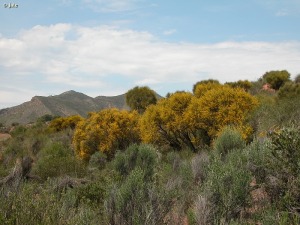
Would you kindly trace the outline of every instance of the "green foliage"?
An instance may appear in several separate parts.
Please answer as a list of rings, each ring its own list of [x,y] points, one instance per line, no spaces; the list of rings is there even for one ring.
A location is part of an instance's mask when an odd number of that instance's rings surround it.
[[[156,95],[155,92],[148,87],[138,87],[138,86],[130,90],[126,93],[126,102],[131,109],[133,110],[137,110],[140,114],[144,112],[148,106],[156,103],[157,101]]]
[[[44,122],[49,122],[57,118],[59,116],[49,115],[51,114],[46,114],[42,116],[37,119],[37,122],[46,123]]]
[[[132,171],[124,182],[121,186],[119,190],[119,197],[117,201],[117,207],[121,217],[122,224],[130,224],[134,225],[145,224],[147,218],[145,212],[146,207],[144,207],[145,201],[147,201],[147,188],[146,184],[143,179],[144,177],[144,172],[139,168],[137,168]]]
[[[132,145],[124,152],[118,153],[112,163],[113,167],[121,176],[121,178],[110,191],[110,194],[105,205],[110,224],[163,224],[166,218],[166,216],[172,209],[174,202],[176,185],[174,186],[165,181],[159,169],[161,164],[157,155],[156,149],[148,145]],[[168,179],[171,177],[167,176],[165,177]]]
[[[208,91],[216,89],[222,86],[219,82],[212,80],[213,81],[207,80],[209,81],[206,81],[198,83],[196,84],[198,85],[194,86],[193,92],[195,96],[199,98],[205,95]]]
[[[10,134],[14,137],[23,136],[26,132],[27,131],[26,127],[22,125],[19,125],[15,127]]]
[[[90,158],[89,163],[89,167],[92,168],[103,169],[105,167],[107,160],[107,156],[103,153],[98,151],[94,153]]]
[[[227,126],[222,131],[219,136],[215,139],[213,144],[216,151],[220,154],[225,155],[229,152],[236,149],[243,149],[245,146],[245,142],[242,136],[238,130],[233,127]]]
[[[300,74],[299,74],[295,77],[294,82],[296,83],[300,83]]]
[[[272,131],[269,135],[269,138],[263,141],[255,141],[248,146],[248,165],[249,169],[255,178],[258,185],[264,187],[274,206],[274,212],[277,218],[277,221],[282,221],[278,224],[298,224],[294,221],[299,221],[299,214],[294,210],[300,207],[300,197],[299,193],[300,187],[300,178],[299,174],[300,156],[299,152],[300,142],[299,134],[300,130],[299,126],[291,125],[281,129]],[[262,221],[266,221],[266,215],[263,215]]]
[[[17,192],[11,192],[7,195],[0,191],[0,223],[4,225],[37,225],[41,224],[46,225],[59,224],[57,225],[90,224],[94,224],[99,223],[98,213],[90,207],[83,204],[78,205],[76,201],[76,196],[70,192],[60,197],[54,192],[51,189],[48,185],[42,186],[35,184],[23,184]]]
[[[12,137],[3,144],[3,150],[2,154],[3,160],[3,164],[7,167],[11,167],[17,157],[21,157],[30,155],[34,157],[46,144],[49,141],[50,137],[46,130],[46,124],[36,124],[38,125],[33,125],[29,127],[22,126],[20,125],[14,129],[11,133]]]
[[[270,84],[273,89],[278,90],[279,90],[279,88],[283,86],[286,82],[290,80],[290,75],[288,71],[284,70],[280,71],[274,71],[266,72],[263,76],[263,80],[264,78],[265,82]]]
[[[251,180],[251,175],[245,166],[247,159],[245,155],[241,150],[238,151],[233,151],[228,153],[224,161],[216,154],[212,157],[208,165],[207,170],[207,176],[206,181],[203,187],[203,191],[208,198],[213,210],[210,216],[213,220],[215,224],[220,224],[222,220],[223,222],[228,223],[231,219],[238,218],[242,209],[247,205],[249,197],[250,188],[249,184]]]
[[[226,82],[225,85],[228,85],[233,88],[241,88],[245,90],[245,91],[249,91],[253,85],[250,81],[246,80],[240,80],[236,82]]]
[[[271,143],[270,147],[272,151],[272,155],[274,156],[274,160],[278,168],[282,173],[286,173],[293,176],[297,176],[300,172],[300,166],[299,168],[300,162],[300,127],[296,126],[291,126],[289,127],[285,127],[277,131],[272,132],[270,136],[271,136]]]
[[[117,172],[122,176],[128,176],[133,169],[137,168],[141,169],[144,173],[144,180],[151,180],[153,177],[155,170],[156,165],[157,167],[157,156],[156,149],[149,145],[139,145],[135,144],[128,147],[125,152],[118,152],[115,157],[114,162],[114,167]]]
[[[193,93],[195,94],[196,89],[198,85],[205,84],[220,84],[218,80],[210,79],[206,80],[200,81],[193,85]]]
[[[279,90],[277,94],[280,99],[287,98],[296,98],[300,99],[300,83],[286,82]]]
[[[255,179],[257,184],[261,185],[265,183],[268,175],[268,170],[270,158],[272,157],[270,148],[268,147],[269,145],[269,139],[255,139],[254,141],[247,146],[245,150],[247,151],[248,155],[248,168],[251,173]]]
[[[64,175],[69,175],[81,177],[85,174],[85,168],[81,161],[77,160],[71,149],[59,143],[50,144],[41,150],[38,155],[38,160],[35,164],[33,168],[34,173],[39,176],[44,180],[50,177],[56,177]]]
[[[254,112],[251,116],[250,122],[254,128],[257,136],[260,137],[266,137],[267,133],[273,130],[277,127],[282,127],[287,125],[291,123],[298,125],[300,125],[300,102],[298,98],[275,98],[275,96],[271,96],[266,94],[261,94],[257,96],[260,102],[259,106]]]
[[[76,193],[77,199],[77,204],[87,204],[100,210],[103,215],[104,211],[104,202],[108,195],[108,187],[110,186],[110,182],[109,177],[105,177],[103,176],[94,181],[95,182],[90,182],[82,186],[80,186],[76,189],[73,191]]]

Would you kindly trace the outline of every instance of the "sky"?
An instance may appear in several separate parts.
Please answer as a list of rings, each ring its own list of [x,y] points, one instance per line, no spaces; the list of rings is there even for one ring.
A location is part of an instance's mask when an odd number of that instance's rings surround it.
[[[207,79],[216,79],[223,83],[246,79],[254,82],[267,71],[276,70],[288,70],[293,78],[300,73],[300,0],[171,0],[51,0],[47,1],[27,0],[0,0],[0,109],[20,104],[37,95],[43,96],[56,95],[69,90],[74,90],[92,96],[113,96],[121,94],[136,86],[148,86],[164,97],[168,92],[183,91],[191,91],[195,82]]]

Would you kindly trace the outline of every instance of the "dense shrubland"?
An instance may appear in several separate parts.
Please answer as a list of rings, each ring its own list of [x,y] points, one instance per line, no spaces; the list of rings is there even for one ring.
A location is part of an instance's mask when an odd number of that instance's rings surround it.
[[[0,224],[174,224],[300,224],[300,170],[300,100],[297,77],[293,82],[286,71],[271,71],[255,82],[243,81],[233,82],[223,85],[214,80],[201,81],[194,85],[193,93],[183,92],[170,93],[166,98],[144,105],[137,113],[135,105],[130,112],[110,109],[92,113],[86,118],[75,116],[65,118],[45,117],[39,119],[35,124],[28,126],[19,125],[10,130],[11,138],[0,143]],[[272,82],[273,89],[261,90],[267,81]]]

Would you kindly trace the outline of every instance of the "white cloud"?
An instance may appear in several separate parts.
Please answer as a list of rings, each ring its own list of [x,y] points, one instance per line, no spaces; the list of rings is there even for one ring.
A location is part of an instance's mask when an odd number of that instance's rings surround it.
[[[289,14],[288,10],[284,9],[279,10],[276,14],[276,16],[280,17],[289,15]]]
[[[254,0],[255,2],[269,10],[273,11],[276,16],[288,16],[292,15],[295,16],[299,16],[300,10],[300,1],[298,0],[263,0],[265,1],[259,0]]]
[[[171,35],[177,32],[177,30],[175,29],[169,29],[171,30],[167,30],[162,33],[167,36],[170,35]]]
[[[123,30],[110,26],[90,27],[75,26],[68,24],[57,24],[50,26],[38,26],[23,31],[15,38],[0,37],[0,78],[2,87],[18,85],[14,80],[20,76],[24,80],[23,87],[31,87],[33,82],[31,77],[38,76],[40,81],[35,80],[35,83],[43,81],[43,89],[37,86],[34,90],[40,93],[48,93],[53,91],[45,89],[45,82],[50,88],[56,85],[70,89],[79,90],[87,94],[98,92],[98,96],[106,93],[115,94],[121,94],[120,90],[124,92],[135,85],[147,85],[163,94],[174,91],[175,87],[181,90],[183,84],[190,87],[199,80],[211,78],[217,79],[222,82],[243,79],[255,80],[267,71],[286,69],[294,75],[300,73],[300,42],[280,42],[276,43],[258,42],[226,42],[211,44],[181,43],[167,43],[160,40],[148,32],[140,32],[132,30]],[[7,98],[16,102],[22,102],[25,96],[30,100],[32,92],[24,93],[19,93],[23,97],[18,99],[14,93],[10,98],[7,91],[4,97],[0,95],[0,104],[5,103]],[[4,75],[9,75],[12,79],[4,81]],[[124,84],[129,80],[132,84]]]
[[[154,79],[150,78],[144,78],[146,79],[139,80],[134,83],[137,85],[141,85],[139,86],[147,85],[158,84],[160,83],[159,80]]]

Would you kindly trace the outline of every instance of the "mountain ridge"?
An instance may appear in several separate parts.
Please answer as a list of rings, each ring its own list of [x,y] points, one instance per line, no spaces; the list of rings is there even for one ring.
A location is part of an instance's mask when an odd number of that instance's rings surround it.
[[[129,110],[129,107],[126,103],[126,94],[124,94],[113,96],[98,96],[94,98],[80,92],[77,92],[73,90],[70,90],[57,95],[45,96],[36,96],[32,97],[30,101],[25,102],[19,105],[7,108],[0,109],[0,123],[7,125],[11,125],[12,123],[27,124],[36,121],[40,117],[47,114],[51,115],[60,116],[65,117],[63,116],[79,115],[85,117],[87,116],[89,112],[93,112],[101,110],[107,108],[115,108]],[[158,98],[162,97],[157,94]]]

